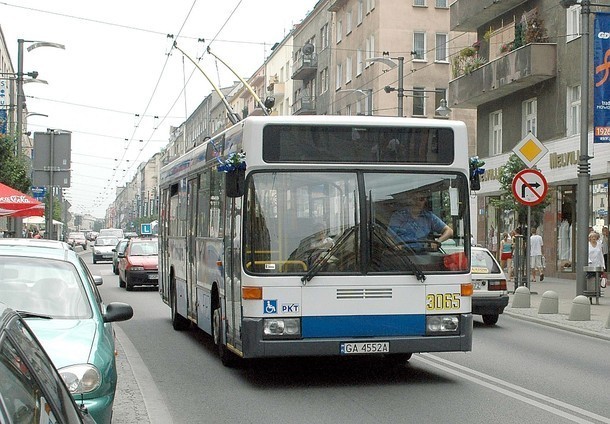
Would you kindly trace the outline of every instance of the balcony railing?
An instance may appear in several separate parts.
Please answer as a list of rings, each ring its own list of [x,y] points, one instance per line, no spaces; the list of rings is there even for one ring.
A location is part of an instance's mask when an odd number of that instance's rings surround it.
[[[316,114],[315,103],[315,98],[311,96],[303,96],[296,100],[296,101],[292,106],[293,111],[293,115],[311,115]]]
[[[543,43],[532,43],[519,48],[477,68],[468,74],[459,77],[449,82],[449,97],[452,101],[451,107],[466,108],[476,107],[492,100],[507,96],[515,92],[534,85],[557,76],[557,44]]]
[[[450,5],[450,29],[453,31],[476,31],[478,28],[518,6],[527,0],[457,0]]]
[[[303,54],[293,63],[293,67],[294,71],[292,77],[293,80],[309,80],[315,77],[317,69],[317,55],[314,53],[307,55]]]

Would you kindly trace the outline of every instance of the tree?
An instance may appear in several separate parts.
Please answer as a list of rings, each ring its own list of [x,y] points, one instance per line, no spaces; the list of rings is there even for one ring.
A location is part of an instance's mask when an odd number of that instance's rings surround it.
[[[24,193],[28,193],[30,191],[31,183],[28,170],[27,163],[23,155],[16,157],[14,153],[15,151],[15,146],[14,141],[10,139],[7,135],[0,134],[0,182]]]
[[[62,220],[62,207],[61,203],[57,197],[53,196],[53,220],[60,221]],[[48,191],[45,196],[44,202],[45,206],[45,211],[49,211],[50,209],[50,205],[49,201],[50,197],[50,193]]]
[[[516,154],[512,154],[504,166],[499,178],[500,185],[503,191],[499,198],[494,198],[490,199],[490,203],[495,207],[503,211],[512,211],[516,213],[517,217],[517,223],[524,228],[527,223],[527,206],[520,204],[515,199],[512,190],[512,181],[517,173],[527,168],[523,162]],[[551,203],[547,196],[540,204],[531,207],[531,224],[534,228],[539,226],[542,222],[545,208]]]

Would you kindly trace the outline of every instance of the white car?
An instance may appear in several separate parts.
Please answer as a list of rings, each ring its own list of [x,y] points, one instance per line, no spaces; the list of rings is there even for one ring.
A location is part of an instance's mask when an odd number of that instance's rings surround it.
[[[119,240],[117,237],[100,236],[97,237],[95,242],[92,248],[92,256],[93,264],[95,264],[99,261],[108,261],[112,262],[113,258],[113,250],[116,246]]]
[[[471,249],[472,254],[471,263],[471,271],[473,287],[474,289],[472,299],[472,310],[473,314],[481,315],[484,323],[491,326],[497,323],[499,316],[507,305],[509,300],[506,277],[499,263],[493,256],[488,249],[481,247],[473,246]]]

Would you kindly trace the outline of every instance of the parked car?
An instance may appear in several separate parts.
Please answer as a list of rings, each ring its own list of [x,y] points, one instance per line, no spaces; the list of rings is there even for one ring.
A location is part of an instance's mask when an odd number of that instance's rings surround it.
[[[0,239],[0,299],[12,309],[16,309],[26,321],[45,349],[76,401],[85,406],[96,423],[110,423],[117,382],[117,372],[115,358],[115,342],[112,322],[128,320],[134,315],[131,306],[120,302],[105,304],[96,286],[102,283],[102,278],[92,276],[82,258],[65,243],[51,240],[23,239]]]
[[[78,245],[82,247],[86,250],[87,248],[87,240],[83,232],[69,232],[66,241],[70,246],[74,247]]]
[[[112,261],[113,255],[112,249],[115,248],[119,240],[119,238],[112,236],[103,236],[99,235],[96,239],[94,244],[92,248],[92,260],[94,265],[99,261]]]
[[[158,240],[155,238],[131,238],[124,253],[118,253],[119,261],[119,286],[126,288],[129,292],[134,286],[141,285],[151,285],[158,286]]]
[[[24,319],[15,311],[0,302],[0,422],[9,424],[16,423],[59,423],[72,424],[95,423],[87,411],[78,406],[48,355]]]
[[[113,273],[116,275],[120,274],[119,273],[118,268],[119,256],[117,256],[121,253],[124,253],[126,248],[129,241],[128,239],[121,239],[117,244],[112,250],[113,254]]]
[[[508,303],[509,299],[506,278],[501,266],[488,249],[481,247],[473,246],[471,249],[471,271],[473,287],[474,289],[472,299],[472,310],[473,314],[481,315],[484,323],[487,325],[495,325]]]

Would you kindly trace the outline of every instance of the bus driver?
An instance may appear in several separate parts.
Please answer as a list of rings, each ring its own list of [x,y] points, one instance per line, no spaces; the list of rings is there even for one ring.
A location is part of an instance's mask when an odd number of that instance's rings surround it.
[[[428,197],[428,192],[422,191],[418,191],[414,193],[410,193],[406,200],[406,207],[398,210],[392,214],[388,225],[389,233],[397,242],[403,243],[409,248],[420,250],[426,247],[437,248],[444,241],[453,236],[453,230],[437,216],[427,209]],[[441,234],[436,240],[439,244],[434,243],[434,239],[432,234]],[[417,244],[416,240],[429,241]],[[434,244],[437,246],[430,246],[430,244]]]

